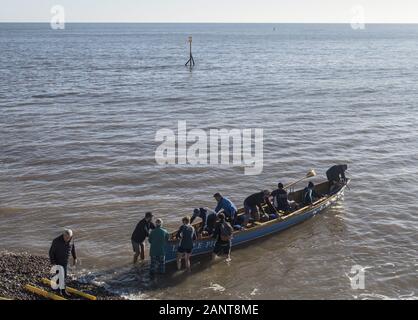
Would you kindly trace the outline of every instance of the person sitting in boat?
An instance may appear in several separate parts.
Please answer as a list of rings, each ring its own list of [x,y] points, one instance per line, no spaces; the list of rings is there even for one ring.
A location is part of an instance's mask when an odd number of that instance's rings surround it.
[[[216,214],[217,213],[223,212],[225,216],[227,221],[232,223],[233,225],[234,223],[236,218],[237,208],[228,198],[224,197],[219,193],[215,193],[214,196],[217,202],[217,206],[214,210]]]
[[[191,271],[190,257],[192,253],[193,247],[193,241],[197,239],[196,233],[194,227],[190,224],[191,220],[189,217],[184,217],[182,220],[183,225],[178,229],[176,236],[177,239],[181,239],[178,247],[177,258],[177,269],[180,270],[182,263],[182,258],[184,257],[186,267],[187,271]]]
[[[288,198],[288,194],[282,183],[278,183],[278,189],[272,192],[273,201],[275,208],[279,211],[289,212],[291,209]]]
[[[191,225],[195,220],[196,218],[200,218],[202,220],[201,225],[198,231],[196,232],[199,234],[212,235],[216,221],[217,217],[216,213],[206,208],[201,208],[197,209],[197,208],[193,210],[193,215],[190,221]]]
[[[303,205],[305,206],[310,205],[314,202],[314,198],[316,198],[318,199],[322,197],[322,195],[321,195],[315,191],[315,187],[313,182],[309,182],[308,186],[303,190]]]
[[[263,205],[267,203],[270,207],[271,205],[269,198],[271,194],[269,190],[265,190],[260,192],[253,194],[247,197],[244,202],[245,216],[246,222],[251,221],[253,222],[262,220],[261,219],[260,211],[265,218],[262,219],[269,219],[268,214],[263,210]]]
[[[227,260],[231,261],[231,250],[233,230],[232,226],[227,222],[224,214],[220,213],[218,216],[219,221],[216,223],[214,232],[213,234],[213,238],[216,239],[216,243],[215,243],[212,255],[212,259],[214,259],[218,256],[223,255],[227,255]]]

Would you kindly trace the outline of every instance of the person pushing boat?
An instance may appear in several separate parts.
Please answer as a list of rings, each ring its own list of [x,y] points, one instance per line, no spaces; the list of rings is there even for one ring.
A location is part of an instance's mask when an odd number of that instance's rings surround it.
[[[215,243],[212,255],[212,259],[214,259],[218,256],[225,255],[227,256],[227,260],[231,261],[231,250],[233,230],[232,226],[227,222],[223,213],[220,213],[218,216],[219,221],[216,223],[215,228],[213,235],[213,238],[216,239],[216,243]]]
[[[161,218],[156,219],[155,229],[152,230],[149,235],[148,240],[150,244],[150,259],[151,257],[150,265],[150,275],[153,277],[157,272],[161,274],[165,274],[165,265],[166,245],[169,240],[169,234],[163,227],[163,222]]]
[[[145,240],[149,235],[151,230],[155,228],[153,221],[152,223],[153,215],[151,212],[146,212],[145,217],[141,220],[140,220],[132,234],[131,239],[132,247],[134,252],[133,263],[136,264],[139,256],[140,256],[141,260],[145,260],[145,246],[144,244]]]
[[[197,238],[197,236],[194,227],[190,223],[190,218],[185,216],[182,220],[183,225],[179,229],[176,234],[176,238],[180,240],[178,248],[177,257],[177,270],[181,270],[182,260],[184,258],[187,271],[191,271],[190,257],[192,253],[193,247],[193,243]]]

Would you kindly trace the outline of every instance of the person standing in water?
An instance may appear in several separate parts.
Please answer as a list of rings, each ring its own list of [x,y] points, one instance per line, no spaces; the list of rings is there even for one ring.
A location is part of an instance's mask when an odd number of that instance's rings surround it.
[[[149,236],[150,230],[156,228],[152,221],[153,217],[152,212],[146,212],[145,216],[137,225],[135,229],[132,234],[131,239],[132,246],[134,253],[133,262],[135,265],[140,255],[142,261],[145,259],[145,247],[144,243],[146,238]]]
[[[213,238],[216,239],[216,242],[213,250],[212,259],[214,259],[218,256],[223,255],[227,255],[227,261],[231,261],[231,249],[233,230],[232,226],[225,220],[225,215],[221,212],[218,216],[219,221],[216,223],[215,228],[213,235]]]
[[[193,247],[193,243],[197,238],[196,233],[194,227],[190,223],[190,218],[185,216],[182,220],[183,224],[179,229],[176,235],[176,238],[181,240],[178,247],[177,258],[177,269],[180,270],[182,263],[182,258],[184,257],[186,267],[187,271],[191,271],[190,257],[192,253]]]
[[[166,230],[162,228],[163,222],[159,217],[156,221],[156,227],[150,233],[148,238],[150,245],[150,256],[151,260],[150,271],[151,277],[158,271],[158,273],[163,274],[165,273],[165,251],[166,245],[169,239],[169,234]]]

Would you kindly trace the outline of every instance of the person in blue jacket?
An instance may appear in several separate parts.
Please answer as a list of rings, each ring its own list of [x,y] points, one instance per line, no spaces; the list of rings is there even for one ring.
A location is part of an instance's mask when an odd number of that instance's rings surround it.
[[[230,223],[235,224],[235,220],[237,215],[237,208],[228,198],[224,197],[219,193],[216,193],[214,196],[217,202],[217,207],[213,210],[217,213],[223,212],[225,216],[227,221],[232,222]]]

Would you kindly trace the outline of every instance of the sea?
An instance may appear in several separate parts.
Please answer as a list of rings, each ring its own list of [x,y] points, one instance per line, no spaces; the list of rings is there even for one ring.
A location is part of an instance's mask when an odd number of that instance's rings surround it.
[[[67,23],[64,30],[55,30],[47,23],[0,23],[0,250],[47,255],[51,241],[66,228],[73,228],[80,263],[70,272],[83,281],[93,282],[133,299],[418,299],[418,285],[418,25],[384,24],[366,24],[364,29],[357,29],[348,24],[108,24]],[[155,280],[149,279],[148,260],[133,267],[130,235],[147,210],[162,219],[167,230],[176,231],[183,216],[192,214],[194,208],[217,206],[212,195],[219,191],[240,207],[246,196],[264,189],[274,189],[278,182],[289,183],[303,177],[310,168],[317,172],[314,182],[324,181],[327,168],[346,162],[351,183],[343,199],[333,207],[299,225],[232,251],[232,260],[193,259],[191,273],[171,271]],[[254,175],[246,174],[243,165],[185,164],[162,165],[156,162],[157,132],[165,128],[177,133],[179,122],[186,121],[188,130],[233,129],[263,129],[262,171]],[[192,39],[193,69],[185,66],[189,57],[189,35]],[[306,180],[295,187],[304,188]]]

